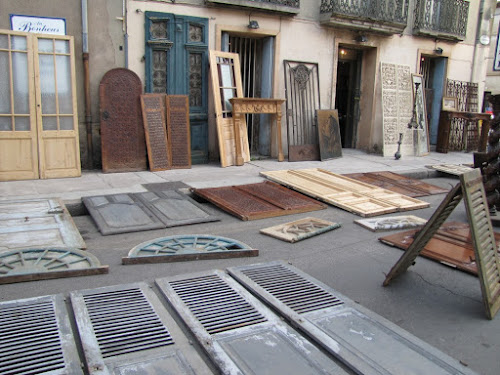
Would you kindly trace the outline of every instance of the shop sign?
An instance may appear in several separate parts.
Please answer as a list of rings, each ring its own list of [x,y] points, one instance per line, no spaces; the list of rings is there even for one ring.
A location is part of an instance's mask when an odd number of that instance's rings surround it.
[[[61,18],[37,17],[32,16],[16,15],[10,15],[11,25],[11,29],[15,31],[29,32],[36,33],[45,34],[66,35],[66,26],[65,19]]]

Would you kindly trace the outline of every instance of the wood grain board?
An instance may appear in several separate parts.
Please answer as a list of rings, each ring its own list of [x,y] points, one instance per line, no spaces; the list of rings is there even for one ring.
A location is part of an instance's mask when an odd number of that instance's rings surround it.
[[[317,168],[316,169],[286,170],[261,172],[262,175],[273,181],[289,187],[320,200],[361,216],[366,217],[381,215],[394,212],[418,209],[428,207],[429,203],[368,184],[337,174],[321,169]]]
[[[243,220],[253,220],[312,211],[327,208],[324,204],[294,191],[269,181],[266,181],[262,183],[234,186],[198,189],[192,189],[195,194],[207,200],[227,212]]]
[[[191,168],[191,143],[190,132],[189,109],[189,99],[187,95],[166,95],[166,114],[167,136],[170,152],[171,150],[171,169],[187,169]]]
[[[260,233],[285,241],[293,243],[339,228],[341,224],[313,217],[309,217],[302,219],[266,228],[261,229]]]
[[[342,149],[339,123],[338,110],[316,110],[316,115],[318,130],[319,144],[320,158],[322,161],[340,157],[342,157]]]

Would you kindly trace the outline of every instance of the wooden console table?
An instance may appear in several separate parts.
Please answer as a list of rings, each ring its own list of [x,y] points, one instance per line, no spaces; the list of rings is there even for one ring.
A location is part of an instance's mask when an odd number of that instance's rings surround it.
[[[275,119],[278,148],[278,161],[283,161],[284,157],[282,148],[281,125],[281,121],[282,113],[281,109],[282,105],[286,99],[259,98],[231,98],[230,101],[232,105],[236,157],[236,165],[240,166],[244,164],[240,139],[240,123],[243,115],[247,113],[272,114]]]
[[[479,151],[484,152],[486,149],[489,126],[491,118],[490,114],[482,113],[455,111],[441,111],[438,130],[438,136],[436,150],[437,152],[446,153],[449,151]],[[462,119],[466,121],[464,128],[460,130],[451,128],[453,119]],[[474,126],[473,131],[474,137],[468,140],[469,122]],[[482,125],[480,135],[478,129],[478,121],[482,119]],[[467,141],[473,141],[473,145],[469,145]],[[455,143],[450,139],[454,137]]]

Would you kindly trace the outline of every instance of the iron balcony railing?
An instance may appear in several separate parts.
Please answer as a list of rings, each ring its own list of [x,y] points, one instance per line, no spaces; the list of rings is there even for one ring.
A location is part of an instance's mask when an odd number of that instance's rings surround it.
[[[385,24],[393,24],[400,25],[404,28],[407,24],[408,8],[408,4],[409,0],[321,0],[320,14],[331,14],[331,17],[352,19],[362,21],[373,22]]]
[[[468,18],[469,2],[464,0],[416,0],[414,27],[415,34],[425,35],[459,41],[466,38]]]

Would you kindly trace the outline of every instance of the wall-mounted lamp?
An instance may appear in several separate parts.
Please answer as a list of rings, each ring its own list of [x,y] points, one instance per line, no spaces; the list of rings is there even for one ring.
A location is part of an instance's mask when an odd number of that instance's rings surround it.
[[[259,25],[257,21],[255,20],[250,20],[248,26],[246,26],[250,29],[259,29]]]
[[[135,12],[139,14],[144,12],[140,9],[136,9]]]
[[[357,36],[356,35],[355,41],[358,42],[367,42],[368,40],[368,39],[365,34],[361,34]]]
[[[441,54],[443,53],[443,49],[440,47],[436,47],[438,48],[434,49],[434,52],[437,54]]]

